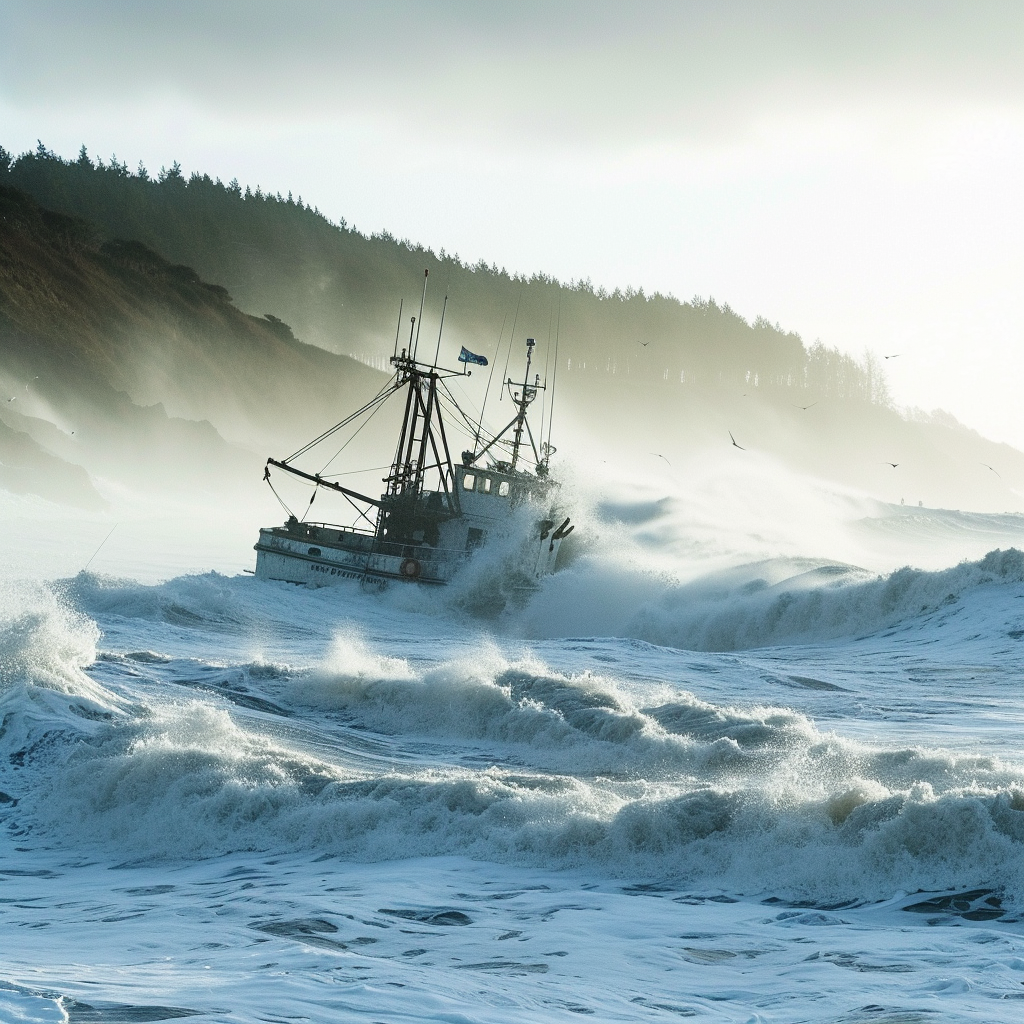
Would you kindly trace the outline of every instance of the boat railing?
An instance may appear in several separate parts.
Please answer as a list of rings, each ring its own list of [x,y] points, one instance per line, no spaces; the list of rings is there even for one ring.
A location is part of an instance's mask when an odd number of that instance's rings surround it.
[[[320,522],[302,522],[291,526],[287,525],[275,529],[298,541],[310,543],[333,544],[371,554],[382,554],[422,560],[447,559],[465,557],[468,552],[454,548],[443,548],[422,543],[404,543],[378,539],[372,530]]]

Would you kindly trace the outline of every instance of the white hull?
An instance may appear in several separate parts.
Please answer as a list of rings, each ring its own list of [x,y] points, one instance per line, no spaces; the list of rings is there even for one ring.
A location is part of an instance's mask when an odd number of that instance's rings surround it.
[[[291,529],[284,527],[262,528],[255,548],[257,555],[255,575],[260,578],[321,587],[352,579],[381,586],[392,580],[438,585],[447,583],[472,555],[472,551],[436,548],[425,545],[398,545],[374,542],[373,538],[341,528],[323,525],[298,524]],[[522,565],[524,578],[531,582],[553,572],[562,538],[554,536],[550,528],[539,531],[525,546]]]

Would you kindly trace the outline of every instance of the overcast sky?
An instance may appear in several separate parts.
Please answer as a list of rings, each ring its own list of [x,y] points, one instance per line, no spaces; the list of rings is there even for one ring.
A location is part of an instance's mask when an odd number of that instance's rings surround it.
[[[945,408],[981,432],[1024,448],[1024,303],[1024,2],[802,2],[546,3],[143,2],[0,0],[0,145],[19,153],[41,141],[64,156],[88,150],[156,170],[178,159],[184,168],[302,196],[329,216],[518,270],[715,299],[857,354],[868,348],[884,355],[898,403]]]

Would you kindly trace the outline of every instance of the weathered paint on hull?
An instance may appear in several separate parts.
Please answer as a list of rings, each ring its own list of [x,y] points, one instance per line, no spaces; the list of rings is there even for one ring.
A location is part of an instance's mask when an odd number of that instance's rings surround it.
[[[257,554],[255,575],[259,578],[320,587],[351,580],[381,584],[391,580],[439,585],[447,582],[470,556],[457,552],[432,552],[428,549],[418,548],[414,557],[349,550],[343,547],[330,545],[321,540],[313,543],[308,539],[281,535],[283,531],[268,528],[260,530],[260,538],[255,547]],[[531,564],[531,576],[538,578],[553,572],[561,540],[545,537],[538,540],[535,559]]]
[[[431,584],[445,583],[457,566],[449,561],[411,559],[393,555],[351,551],[323,544],[311,545],[308,540],[297,541],[276,536],[273,530],[263,529],[256,547],[257,557],[255,576],[261,578],[323,587],[349,579],[374,582],[389,580],[416,581]],[[413,560],[419,570],[411,576],[407,569]],[[441,576],[441,570],[450,565],[450,570]],[[312,546],[317,554],[308,553]]]

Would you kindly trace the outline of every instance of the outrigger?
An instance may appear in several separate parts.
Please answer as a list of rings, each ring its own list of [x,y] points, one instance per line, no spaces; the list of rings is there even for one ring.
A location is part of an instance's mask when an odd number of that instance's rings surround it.
[[[397,333],[390,380],[369,402],[288,457],[267,459],[264,476],[270,487],[272,467],[345,497],[366,526],[345,526],[301,520],[291,513],[284,525],[260,529],[255,575],[261,578],[322,586],[348,579],[380,584],[393,580],[446,584],[474,551],[495,538],[510,535],[526,521],[529,535],[523,537],[514,571],[525,586],[554,571],[560,544],[575,528],[553,508],[558,488],[548,473],[553,448],[548,440],[536,441],[528,420],[528,409],[546,386],[537,374],[530,380],[535,340],[526,339],[526,369],[522,382],[503,382],[516,414],[504,428],[486,440],[481,420],[474,424],[459,406],[446,381],[468,373],[438,367],[438,352],[430,365],[417,360],[418,338],[417,317],[412,317],[408,346],[399,353]],[[405,395],[404,414],[395,455],[379,498],[351,489],[319,472],[307,472],[294,463],[345,428],[369,417],[392,397]],[[452,459],[443,417],[450,412],[472,431],[473,443],[456,465]],[[487,364],[487,360],[463,349],[458,361]],[[539,516],[533,519],[523,506],[533,508]]]

